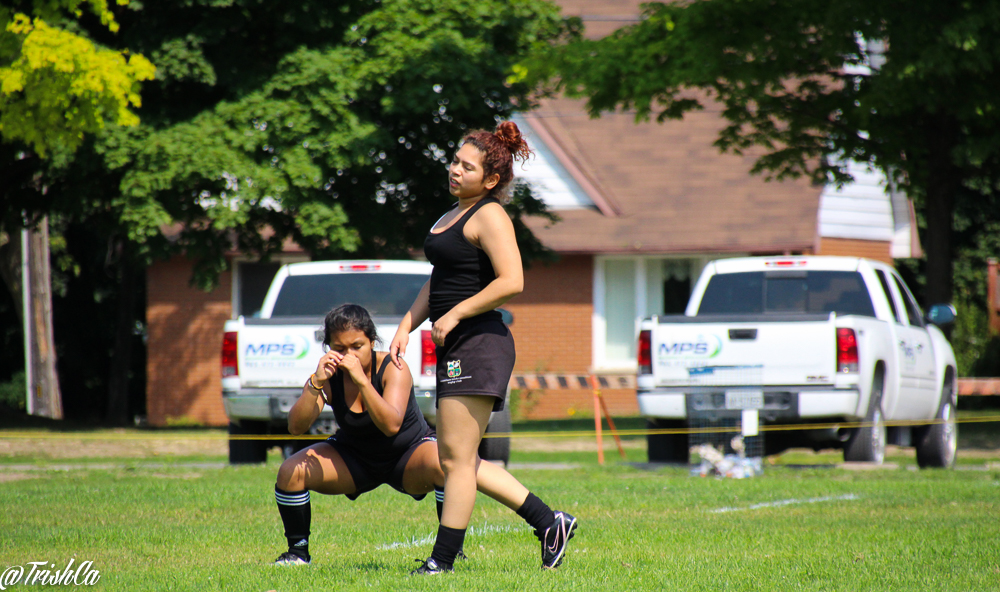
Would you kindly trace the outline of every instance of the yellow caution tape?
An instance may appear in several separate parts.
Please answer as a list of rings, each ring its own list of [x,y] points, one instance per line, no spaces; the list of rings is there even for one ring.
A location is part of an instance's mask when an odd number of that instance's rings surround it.
[[[304,440],[318,441],[325,440],[329,435],[240,435],[221,433],[198,434],[189,432],[177,433],[136,432],[85,433],[29,431],[0,431],[0,440],[44,440],[48,439],[65,440],[231,440],[277,441]],[[615,430],[619,436],[639,436],[669,434],[733,433],[741,431],[739,426],[725,427]],[[769,425],[760,425],[759,432],[774,431],[823,430],[846,428],[869,427],[872,422],[834,422],[830,423]],[[573,431],[518,432],[504,433],[500,432],[486,433],[483,438],[556,438],[593,437],[594,429]],[[885,422],[886,427],[919,426],[942,424],[944,420],[897,420]],[[958,419],[955,423],[985,423],[1000,422],[1000,415]]]

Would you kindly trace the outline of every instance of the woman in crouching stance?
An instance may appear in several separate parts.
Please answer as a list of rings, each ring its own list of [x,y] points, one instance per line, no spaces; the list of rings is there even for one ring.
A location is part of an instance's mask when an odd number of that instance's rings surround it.
[[[367,310],[358,305],[344,304],[327,314],[324,324],[324,342],[329,348],[304,386],[300,397],[289,413],[289,432],[295,435],[305,433],[328,403],[333,410],[340,431],[324,442],[312,445],[285,460],[278,471],[275,494],[289,549],[274,562],[279,565],[302,565],[310,563],[309,542],[311,511],[310,491],[331,495],[344,495],[351,500],[384,484],[419,500],[432,490],[436,491],[439,521],[443,499],[444,476],[440,466],[435,431],[427,425],[416,403],[410,370],[403,361],[400,368],[390,362],[388,354],[375,351],[374,345],[378,338],[374,324]],[[559,526],[553,511],[502,468],[486,461],[480,461],[477,473],[478,490],[510,508],[529,523],[543,542],[543,563],[546,557],[544,541],[547,529]]]

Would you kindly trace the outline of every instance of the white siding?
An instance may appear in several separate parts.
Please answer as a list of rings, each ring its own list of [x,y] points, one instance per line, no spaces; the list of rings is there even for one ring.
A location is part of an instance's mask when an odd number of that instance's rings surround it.
[[[536,155],[522,165],[516,163],[514,173],[516,178],[529,183],[535,196],[545,202],[549,210],[558,210],[594,208],[594,204],[544,143],[535,135],[531,133],[530,125],[520,118],[513,119],[524,132],[530,147]]]
[[[919,245],[913,245],[913,238],[915,234],[912,224],[914,218],[912,214],[912,204],[904,193],[897,191],[890,191],[890,198],[892,205],[894,221],[894,232],[891,247],[891,255],[895,258],[904,258],[914,256],[914,251],[919,251]]]
[[[826,187],[820,196],[819,228],[820,236],[826,238],[838,238],[880,241],[891,241],[895,230],[891,200],[886,190],[886,178],[880,173],[870,170],[865,166],[851,161],[848,165],[848,171],[854,178],[853,182],[840,188],[831,184]]]

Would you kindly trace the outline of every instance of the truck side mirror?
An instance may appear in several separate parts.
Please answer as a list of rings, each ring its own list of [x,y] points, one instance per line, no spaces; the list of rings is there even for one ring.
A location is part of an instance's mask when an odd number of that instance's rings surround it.
[[[514,323],[514,317],[512,313],[508,310],[504,308],[499,308],[495,310],[498,310],[501,314],[502,320],[505,325],[509,326]]]
[[[936,304],[931,306],[926,316],[927,322],[939,326],[946,326],[952,324],[955,320],[957,313],[953,305],[949,304]]]

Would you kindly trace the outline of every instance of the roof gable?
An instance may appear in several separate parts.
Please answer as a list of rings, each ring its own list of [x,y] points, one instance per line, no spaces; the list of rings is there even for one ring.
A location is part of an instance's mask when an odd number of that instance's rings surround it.
[[[681,121],[635,123],[632,113],[609,113],[591,120],[580,101],[560,98],[543,101],[538,110],[524,116],[529,125],[529,141],[555,155],[564,169],[582,181],[577,183],[597,208],[559,211],[561,221],[552,225],[539,220],[528,223],[543,243],[557,251],[598,253],[765,252],[798,252],[810,250],[815,246],[818,201],[821,189],[806,180],[771,182],[749,174],[754,155],[743,157],[720,153],[713,144],[723,123],[717,106],[709,102],[704,111],[689,114]]]

